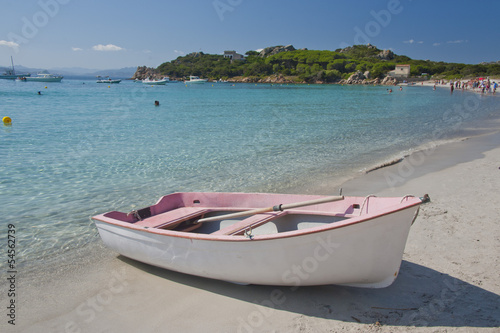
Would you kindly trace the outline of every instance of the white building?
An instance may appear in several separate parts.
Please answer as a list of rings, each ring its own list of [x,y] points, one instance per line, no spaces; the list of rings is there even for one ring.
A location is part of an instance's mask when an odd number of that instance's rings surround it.
[[[410,77],[410,65],[404,64],[406,65],[396,65],[395,70],[388,72],[388,75],[392,77],[406,78]]]
[[[233,60],[244,60],[245,57],[243,55],[239,54],[234,51],[224,51],[224,57]]]

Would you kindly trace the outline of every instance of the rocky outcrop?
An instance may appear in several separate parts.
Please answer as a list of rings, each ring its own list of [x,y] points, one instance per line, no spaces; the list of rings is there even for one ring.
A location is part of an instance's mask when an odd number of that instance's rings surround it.
[[[377,58],[386,61],[394,59],[395,55],[391,50],[380,50],[375,46],[370,44],[366,44],[366,49],[371,50],[367,52],[363,50],[368,56]],[[349,46],[342,49],[337,49],[336,52],[350,54],[348,53],[354,52],[356,53],[363,49],[364,46],[360,45],[355,45],[353,46]],[[381,51],[377,53],[374,53],[378,51]]]
[[[391,76],[387,76],[382,80],[381,84],[384,85],[396,85],[398,82],[397,78],[389,77]]]
[[[133,76],[132,79],[136,79],[141,80],[148,78],[159,79],[162,77],[158,71],[154,68],[150,68],[145,66],[139,66]]]
[[[348,46],[342,49],[337,49],[336,52],[343,53],[348,53],[354,50],[355,50],[356,46]],[[377,47],[369,43],[366,46],[367,49],[370,49],[377,50]]]
[[[266,57],[269,56],[283,52],[290,51],[295,51],[296,49],[291,45],[284,46],[280,45],[280,46],[269,47],[265,48],[261,51],[259,55],[262,57]]]
[[[377,55],[377,59],[378,58],[382,60],[390,60],[394,59],[394,53],[390,50],[383,50]]]
[[[361,73],[360,71],[356,71],[358,72],[352,74],[347,80],[345,79],[341,80],[338,82],[339,84],[358,85],[376,85],[385,84],[389,85],[390,81],[383,83],[384,81],[381,82],[379,78],[371,79],[370,78],[370,72]]]
[[[367,78],[364,75],[364,74],[359,71],[357,71],[357,72],[353,74],[348,78],[346,83],[349,84],[359,84],[364,80]]]
[[[369,73],[368,71],[368,76],[364,74],[359,71],[356,71],[358,72],[352,74],[347,80],[344,79],[339,82],[340,84],[359,85],[397,85],[398,81],[397,78],[389,77],[390,76],[385,77],[382,81],[378,78],[373,79],[369,79]]]
[[[279,75],[273,75],[263,79],[262,83],[290,83],[291,81],[286,79],[282,74],[277,74]]]

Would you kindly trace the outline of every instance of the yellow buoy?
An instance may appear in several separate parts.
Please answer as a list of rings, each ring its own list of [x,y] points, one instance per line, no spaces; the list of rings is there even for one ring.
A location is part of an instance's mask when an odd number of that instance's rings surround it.
[[[45,86],[45,89],[47,89],[47,86]]]
[[[10,117],[6,116],[2,118],[3,124],[6,126],[10,126],[12,123],[12,121]]]
[[[107,87],[110,88],[110,86]]]

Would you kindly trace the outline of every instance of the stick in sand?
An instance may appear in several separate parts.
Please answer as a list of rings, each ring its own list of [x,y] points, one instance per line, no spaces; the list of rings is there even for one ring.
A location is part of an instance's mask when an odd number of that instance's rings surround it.
[[[282,211],[288,209],[299,207],[307,206],[329,202],[343,200],[345,196],[331,196],[333,197],[328,197],[306,201],[294,203],[286,204],[282,204],[270,207],[256,209],[240,212],[223,215],[205,218],[200,219],[195,223],[199,223],[217,221],[225,219],[235,218],[267,212],[274,211]]]

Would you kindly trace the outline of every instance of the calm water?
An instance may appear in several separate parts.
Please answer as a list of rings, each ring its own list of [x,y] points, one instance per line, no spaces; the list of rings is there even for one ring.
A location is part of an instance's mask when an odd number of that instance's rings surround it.
[[[128,81],[110,86],[89,81],[64,79],[61,83],[19,82],[0,80],[0,117],[12,117],[12,127],[0,127],[0,172],[1,234],[5,236],[9,222],[16,226],[18,259],[25,265],[34,264],[36,260],[60,255],[97,239],[97,232],[88,217],[110,210],[130,210],[153,204],[160,196],[177,191],[247,191],[286,192],[307,187],[324,179],[339,179],[405,154],[410,150],[424,144],[470,134],[468,129],[481,126],[497,116],[498,98],[456,91],[452,96],[448,89],[433,90],[427,87],[405,87],[388,95],[386,87],[321,85],[270,85],[210,83],[186,87],[182,82],[163,86],[149,86]],[[161,102],[159,107],[154,106],[155,99]]]

